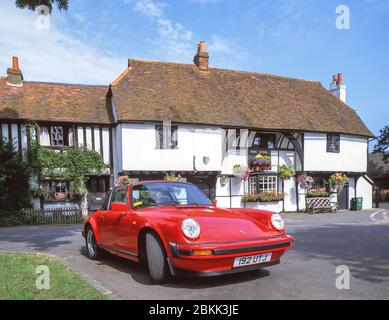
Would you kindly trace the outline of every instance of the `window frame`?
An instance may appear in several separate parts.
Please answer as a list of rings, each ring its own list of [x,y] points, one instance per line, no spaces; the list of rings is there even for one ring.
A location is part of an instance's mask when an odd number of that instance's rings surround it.
[[[327,134],[326,139],[326,152],[329,153],[340,153],[340,134]]]
[[[155,124],[155,137],[156,141],[155,145],[156,149],[161,150],[173,150],[178,149],[178,126],[174,125],[174,126],[167,127],[162,125],[157,124],[156,126]],[[160,131],[161,129],[162,131],[162,143],[161,145]],[[166,129],[170,129],[170,137],[167,135],[169,131]]]
[[[112,203],[116,201],[113,201],[114,197],[115,194],[120,190],[126,190],[126,202],[119,202],[122,203],[128,204],[129,201],[128,196],[128,187],[126,186],[121,186],[123,187],[118,187],[113,190],[110,197],[109,205],[108,210],[111,211],[112,209]]]
[[[266,192],[273,192],[278,193],[279,191],[279,176],[274,174],[259,174],[255,175],[251,175],[248,180],[248,193],[251,194],[258,194]],[[262,188],[258,187],[261,185],[266,186],[272,185],[275,187],[271,189],[262,187]],[[255,191],[254,193],[251,186],[255,185]],[[254,183],[250,180],[254,179]],[[274,181],[270,181],[271,178]]]
[[[66,139],[65,141],[66,134],[64,126],[60,125],[51,125],[50,128],[50,146],[53,147],[58,147],[60,148],[66,146]],[[57,129],[61,129],[62,137],[62,144],[54,144],[53,141],[54,139],[53,134],[59,134],[57,133],[59,132],[55,133],[54,130],[54,129],[59,130]],[[60,139],[56,139],[54,140],[58,140]]]

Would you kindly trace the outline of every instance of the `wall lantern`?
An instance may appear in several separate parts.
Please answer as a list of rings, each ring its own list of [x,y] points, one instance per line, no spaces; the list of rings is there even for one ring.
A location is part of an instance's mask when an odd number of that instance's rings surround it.
[[[210,160],[210,157],[208,156],[204,156],[203,158],[203,162],[205,165],[209,165],[208,164]]]

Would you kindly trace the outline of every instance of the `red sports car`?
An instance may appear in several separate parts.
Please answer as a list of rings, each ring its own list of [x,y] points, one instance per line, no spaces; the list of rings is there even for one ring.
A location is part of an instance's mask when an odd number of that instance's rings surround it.
[[[282,255],[293,243],[293,238],[285,234],[283,218],[278,214],[254,209],[226,209],[218,208],[195,186],[189,183],[158,181],[146,181],[127,186],[114,188],[105,200],[104,205],[87,219],[83,232],[86,242],[87,254],[90,259],[96,259],[105,251],[138,262],[143,262],[147,265],[151,279],[155,283],[161,283],[167,280],[170,275],[212,276],[247,271],[278,264]]]

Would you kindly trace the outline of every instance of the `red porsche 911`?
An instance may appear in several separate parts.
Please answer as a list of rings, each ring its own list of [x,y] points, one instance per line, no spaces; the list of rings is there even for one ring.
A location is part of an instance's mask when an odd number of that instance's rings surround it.
[[[195,186],[190,183],[158,181],[145,181],[126,186],[114,188],[106,198],[101,208],[91,215],[85,223],[83,234],[86,240],[87,255],[91,259],[98,259],[103,252],[108,252],[136,262],[143,262],[147,265],[151,279],[155,283],[161,283],[167,280],[170,275],[212,276],[247,271],[278,264],[285,251],[293,245],[293,238],[285,234],[284,221],[280,215],[272,212],[252,209],[228,209],[218,208]]]

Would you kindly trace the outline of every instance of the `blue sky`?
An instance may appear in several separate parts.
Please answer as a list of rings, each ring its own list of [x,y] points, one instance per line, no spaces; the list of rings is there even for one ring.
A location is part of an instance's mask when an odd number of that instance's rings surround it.
[[[25,80],[34,80],[79,83],[108,84],[126,68],[128,58],[134,58],[191,63],[198,42],[203,39],[207,42],[211,66],[275,74],[320,81],[327,89],[333,73],[342,72],[347,86],[348,102],[358,113],[372,131],[377,134],[389,121],[389,0],[334,1],[330,0],[162,0],[69,0],[69,12],[54,11],[50,19],[50,28],[43,30],[35,26],[37,17],[36,13],[15,9],[12,1],[0,0],[0,73],[4,75],[13,54],[19,56]],[[350,8],[351,30],[340,30],[336,28],[336,7],[343,4]]]

